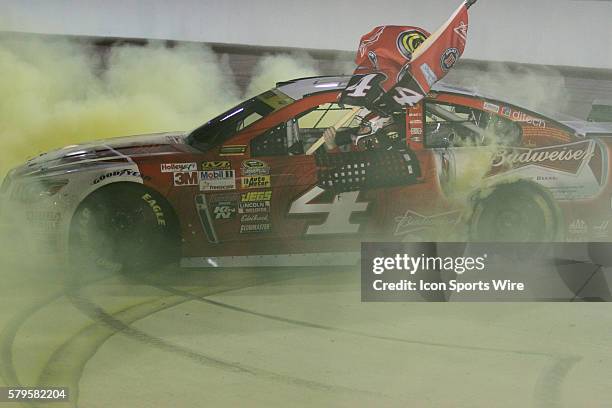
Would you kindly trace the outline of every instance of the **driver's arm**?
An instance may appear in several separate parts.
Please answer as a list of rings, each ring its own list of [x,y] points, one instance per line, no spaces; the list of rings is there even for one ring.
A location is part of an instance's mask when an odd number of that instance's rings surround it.
[[[352,133],[351,129],[343,129],[337,131],[335,128],[331,127],[326,129],[323,135],[325,143],[325,147],[327,151],[333,151],[339,147],[337,146],[342,146],[347,145],[352,143],[351,134]]]

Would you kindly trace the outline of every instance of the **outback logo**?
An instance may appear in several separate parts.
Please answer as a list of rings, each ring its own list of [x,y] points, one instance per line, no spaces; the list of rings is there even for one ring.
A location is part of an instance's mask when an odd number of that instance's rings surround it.
[[[258,192],[253,192],[243,193],[241,196],[241,202],[251,202],[264,201],[268,201],[270,200],[272,195],[272,191],[256,191]]]
[[[531,149],[527,148],[504,149],[497,151],[493,156],[490,169],[486,177],[494,176],[504,171],[520,169],[520,168],[533,165],[572,174],[577,174],[584,162],[588,161],[593,155],[593,150],[594,144],[590,141],[583,141],[564,145]]]
[[[418,30],[411,30],[400,33],[397,39],[397,47],[399,51],[406,59],[410,61],[414,52],[426,39],[426,35],[422,32]]]
[[[271,187],[270,175],[264,176],[252,176],[242,177],[241,182],[241,187],[244,189],[263,188],[267,188]]]
[[[121,169],[104,174],[95,179],[93,182],[94,185],[99,183],[105,180],[106,179],[116,177],[139,177],[144,178],[141,174],[140,172],[129,169]]]
[[[268,175],[270,170],[268,164],[260,160],[250,159],[242,161],[241,167],[243,175]]]
[[[454,211],[437,214],[429,216],[422,215],[416,212],[409,210],[407,210],[404,216],[396,217],[395,219],[396,223],[395,236],[401,236],[427,229],[439,228],[457,225],[460,219],[461,211]]]
[[[197,167],[196,163],[161,163],[161,173],[176,172],[187,172],[196,171]]]
[[[456,48],[448,48],[443,54],[440,61],[440,66],[444,72],[448,72],[455,64],[459,58],[459,50]]]
[[[231,167],[231,163],[228,161],[206,161],[208,162],[203,162],[201,165],[202,170],[229,170]]]

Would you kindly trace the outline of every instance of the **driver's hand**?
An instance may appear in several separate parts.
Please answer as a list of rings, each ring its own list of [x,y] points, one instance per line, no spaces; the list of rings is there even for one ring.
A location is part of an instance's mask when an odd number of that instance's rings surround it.
[[[336,134],[336,129],[332,127],[326,129],[323,135],[325,146],[327,150],[331,150],[336,148],[337,146],[335,142]]]

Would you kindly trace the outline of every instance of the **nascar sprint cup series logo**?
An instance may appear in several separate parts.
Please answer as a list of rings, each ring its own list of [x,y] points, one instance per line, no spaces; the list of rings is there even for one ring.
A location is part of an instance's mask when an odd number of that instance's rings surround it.
[[[414,52],[427,38],[425,34],[419,30],[414,29],[412,30],[404,31],[398,36],[397,41],[397,47],[399,51],[407,60],[411,60]]]

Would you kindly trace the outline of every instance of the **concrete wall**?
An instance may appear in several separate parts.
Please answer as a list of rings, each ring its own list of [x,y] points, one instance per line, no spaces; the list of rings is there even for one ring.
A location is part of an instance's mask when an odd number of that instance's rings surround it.
[[[280,0],[96,0],[0,0],[0,25],[4,30],[42,33],[167,39],[267,46],[343,50],[354,50],[361,35],[380,24],[414,24],[433,31],[443,23],[461,1],[457,0],[316,0],[302,1]],[[471,59],[603,68],[612,68],[612,2],[608,0],[514,0],[480,0],[471,11],[471,36],[465,56]]]

